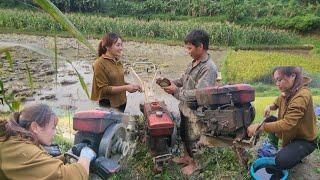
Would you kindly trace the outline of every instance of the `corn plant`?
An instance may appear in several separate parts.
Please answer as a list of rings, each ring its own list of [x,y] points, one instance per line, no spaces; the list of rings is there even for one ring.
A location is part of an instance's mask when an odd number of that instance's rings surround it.
[[[11,55],[9,51],[6,51],[5,53],[5,57],[8,62],[9,62],[9,66],[12,72],[13,70],[13,60]]]
[[[69,31],[77,38],[80,31],[91,36],[104,34],[106,31],[111,32],[116,32],[126,37],[141,38],[158,38],[168,40],[176,40],[183,41],[186,34],[195,28],[201,28],[205,30],[209,33],[212,44],[217,45],[229,46],[252,45],[274,45],[291,44],[297,42],[297,35],[289,32],[272,30],[266,28],[244,27],[229,24],[229,25],[216,22],[199,22],[194,20],[180,21],[173,21],[151,20],[149,21],[139,20],[135,18],[111,18],[100,15],[87,15],[71,13],[70,14],[66,14],[64,18],[54,18],[58,21],[62,21],[66,19],[70,19],[70,21],[61,24],[61,26],[46,13],[30,11],[12,10],[0,10],[0,27],[6,29],[14,29],[32,32],[44,31],[49,33],[58,32]],[[72,21],[79,30],[79,31],[74,31],[72,26],[66,28]],[[87,45],[87,42],[80,41]],[[54,17],[57,15],[51,15]],[[91,50],[93,49],[88,46]]]

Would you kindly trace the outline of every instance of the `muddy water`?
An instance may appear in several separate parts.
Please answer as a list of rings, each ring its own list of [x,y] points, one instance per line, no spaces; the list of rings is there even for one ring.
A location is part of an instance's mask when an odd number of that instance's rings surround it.
[[[92,109],[98,107],[97,103],[90,101],[81,87],[80,83],[77,76],[71,66],[71,65],[64,62],[59,62],[57,84],[55,80],[53,60],[21,48],[16,48],[12,53],[13,60],[15,61],[13,72],[8,72],[9,67],[7,62],[3,63],[3,71],[0,78],[5,82],[5,86],[8,91],[14,89],[15,93],[23,97],[23,104],[27,104],[31,102],[43,102],[49,104],[56,110],[58,114],[63,114],[68,110],[75,111]],[[192,59],[187,55],[183,47],[177,46],[170,46],[159,44],[154,44],[134,42],[129,41],[124,43],[124,54],[122,58],[126,71],[129,72],[125,77],[126,81],[132,83],[139,83],[139,81],[129,69],[136,62],[153,62],[157,67],[157,77],[160,76],[172,79],[179,77],[184,71],[187,65]],[[90,95],[92,82],[92,64],[97,56],[91,53],[88,49],[80,44],[74,38],[57,38],[58,53],[62,56],[66,57],[72,61],[73,65],[80,73],[84,78]],[[41,47],[52,49],[54,48],[54,40],[52,37],[9,34],[0,34],[0,41],[11,42],[19,42],[29,44],[35,44]],[[144,102],[145,98],[143,93],[127,93],[128,100],[125,112],[132,115],[142,114],[139,109],[139,104]],[[161,88],[154,84],[153,86],[156,99],[165,101],[171,111],[178,112],[178,101],[170,95],[166,94]],[[28,81],[25,68],[25,63],[28,63],[33,75],[35,90],[33,93],[28,86]],[[147,74],[144,68],[135,69],[144,82],[150,82],[153,78],[153,72]],[[220,62],[224,57],[227,51],[210,51],[215,63],[219,66]],[[98,44],[99,40],[90,40],[90,42],[95,48]],[[0,106],[0,110],[5,111],[8,107]]]

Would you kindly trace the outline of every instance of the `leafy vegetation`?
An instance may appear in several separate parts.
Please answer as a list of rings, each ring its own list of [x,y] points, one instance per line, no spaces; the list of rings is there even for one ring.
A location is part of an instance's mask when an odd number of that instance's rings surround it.
[[[245,179],[249,179],[248,172],[239,165],[237,161],[237,158],[234,152],[231,148],[207,148],[203,150],[201,157],[198,161],[202,163],[203,168],[201,172],[197,172],[188,179],[224,179],[222,178],[230,179],[237,178]],[[154,164],[151,156],[145,144],[140,143],[137,148],[134,154],[129,158],[125,168],[120,172],[112,175],[110,179],[116,180],[127,179],[167,179],[165,180],[174,179],[186,179],[180,171],[181,167],[174,163],[168,163],[164,164],[164,168],[162,173],[158,174],[153,171]]]
[[[101,35],[108,31],[120,33],[121,35],[129,37],[152,38],[158,38],[172,40],[183,40],[186,34],[195,28],[201,28],[206,30],[210,36],[212,44],[217,45],[231,46],[238,45],[255,45],[271,44],[275,45],[284,44],[288,44],[297,42],[297,36],[291,33],[280,31],[271,30],[264,28],[241,27],[239,26],[208,22],[208,23],[181,21],[163,21],[159,20],[145,21],[132,18],[112,18],[94,15],[68,14],[67,19],[74,23],[78,29],[88,35],[97,34]],[[51,32],[64,30],[45,13],[28,11],[21,11],[10,9],[12,10],[0,10],[0,28],[17,29],[27,31],[46,31]]]
[[[111,0],[105,1],[101,0],[71,1],[52,0],[51,2],[57,6],[61,10],[65,12],[102,12],[110,16],[116,17],[121,16],[132,16],[148,20],[155,18],[159,18],[163,20],[172,20],[199,17],[205,17],[214,21],[218,20],[222,22],[227,21],[239,24],[266,26],[299,31],[306,32],[316,29],[320,27],[320,3],[315,0],[308,1],[294,0],[252,0],[248,1],[244,0],[165,0]],[[12,1],[1,2],[0,7],[14,7],[18,6],[25,9],[34,9],[38,5],[29,0],[20,1],[16,0]]]

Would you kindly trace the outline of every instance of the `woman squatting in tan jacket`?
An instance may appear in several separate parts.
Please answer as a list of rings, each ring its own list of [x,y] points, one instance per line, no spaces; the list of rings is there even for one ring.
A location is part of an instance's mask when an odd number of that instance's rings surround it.
[[[278,117],[276,121],[266,123],[259,129],[270,133],[274,133],[278,138],[282,140],[282,148],[276,155],[275,161],[278,169],[290,169],[296,165],[305,157],[312,153],[316,149],[317,128],[315,112],[314,111],[312,95],[309,89],[305,85],[303,81],[302,71],[300,67],[286,66],[275,67],[273,74],[273,78],[277,87],[280,91],[280,94],[273,104],[266,107],[263,116],[268,117],[271,111],[278,110]],[[259,124],[253,124],[248,127],[247,131],[249,136],[252,136],[255,132]]]

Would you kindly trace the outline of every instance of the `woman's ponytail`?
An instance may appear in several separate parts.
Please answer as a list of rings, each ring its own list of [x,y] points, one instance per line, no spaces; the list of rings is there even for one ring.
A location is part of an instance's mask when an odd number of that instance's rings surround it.
[[[122,39],[121,36],[115,33],[109,32],[107,32],[103,37],[100,42],[98,46],[98,53],[99,57],[106,53],[107,52],[107,48],[112,46],[115,42],[116,43],[119,38]]]

